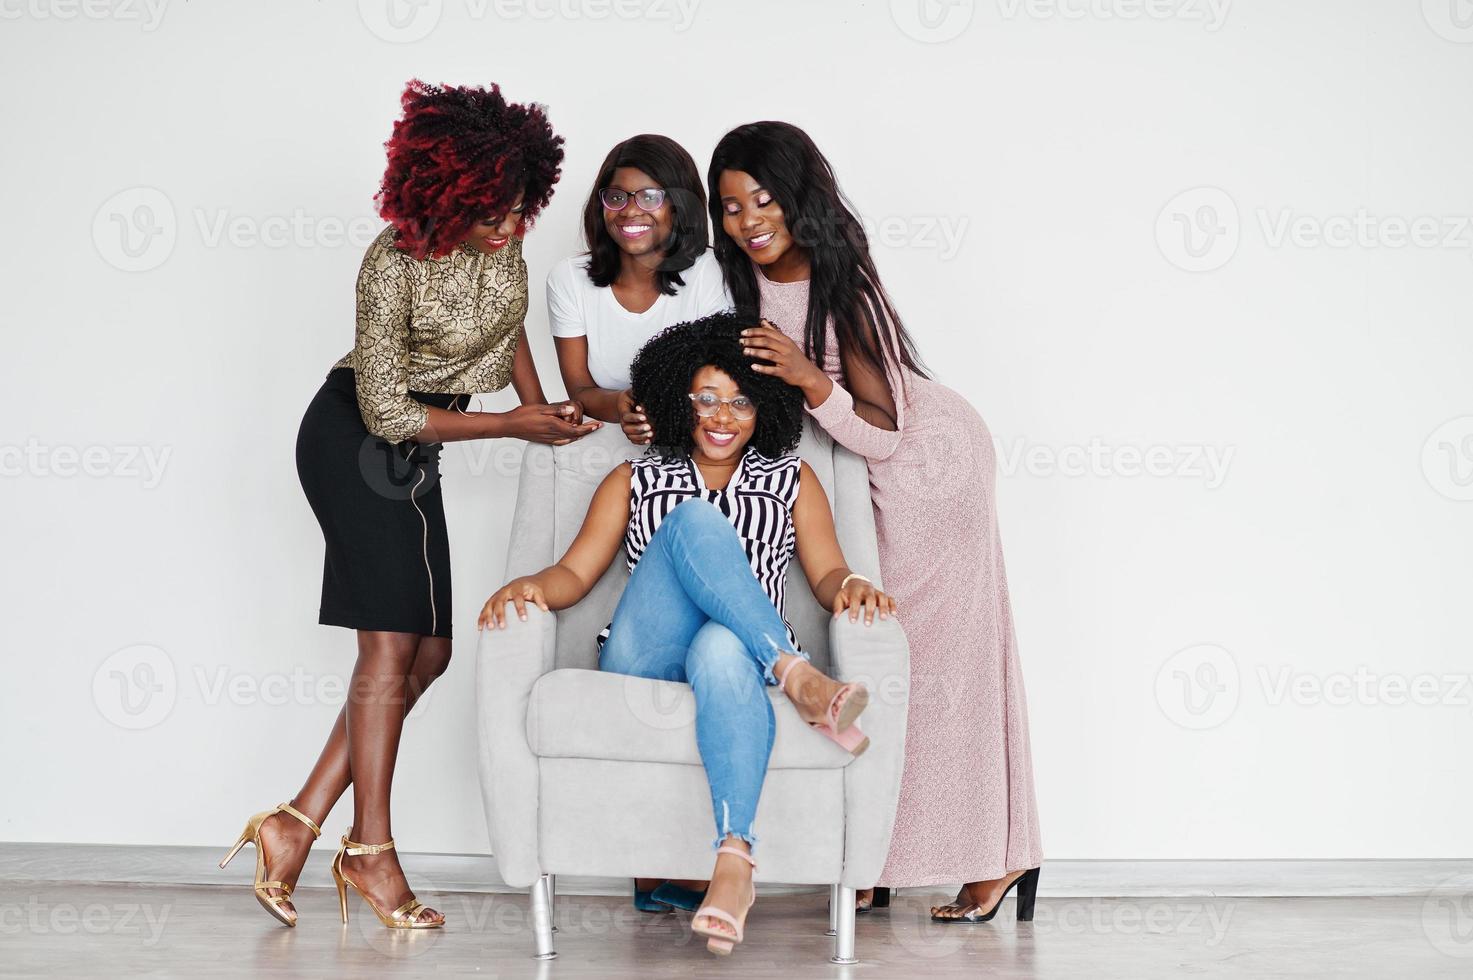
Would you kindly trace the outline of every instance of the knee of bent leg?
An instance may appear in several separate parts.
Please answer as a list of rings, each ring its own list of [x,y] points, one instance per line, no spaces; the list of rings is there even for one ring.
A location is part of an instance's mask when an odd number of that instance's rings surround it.
[[[710,526],[723,525],[730,527],[729,522],[716,505],[702,498],[692,498],[677,505],[663,519],[661,526],[670,525],[674,527],[691,526]]]
[[[436,679],[445,673],[451,661],[452,653],[451,642],[447,639],[433,638],[434,642],[422,640],[415,661],[416,673],[422,673],[429,680]]]

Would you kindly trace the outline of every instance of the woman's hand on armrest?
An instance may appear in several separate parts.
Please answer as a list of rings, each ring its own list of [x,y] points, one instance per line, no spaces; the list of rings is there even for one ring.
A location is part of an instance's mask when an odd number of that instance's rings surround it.
[[[893,597],[876,589],[869,580],[851,571],[844,559],[838,540],[827,496],[816,474],[805,461],[800,466],[800,488],[792,511],[798,556],[815,599],[832,610],[836,619],[846,608],[850,611],[850,621],[856,621],[863,610],[866,625],[872,625],[876,612],[882,620],[896,614],[896,603]]]
[[[486,601],[478,619],[477,628],[483,630],[489,627],[505,628],[507,621],[506,604],[514,603],[519,619],[526,621],[526,604],[531,601],[544,611],[550,611],[542,587],[537,580],[537,576],[517,578],[501,588]]]
[[[506,605],[512,603],[521,619],[526,620],[526,604],[531,601],[544,611],[560,610],[573,606],[587,595],[612,562],[621,545],[630,512],[631,465],[625,461],[614,468],[603,480],[594,494],[580,531],[562,558],[534,575],[516,579],[501,588],[488,599],[478,620],[478,629],[504,628],[507,622]]]
[[[514,605],[518,617],[525,622],[527,603],[533,603],[544,611],[560,610],[574,605],[584,597],[592,585],[585,581],[572,569],[560,562],[533,575],[516,579],[501,588],[488,599],[478,620],[478,628],[504,628],[508,623],[506,607],[509,602]]]
[[[849,618],[851,622],[856,621],[862,609],[866,625],[872,625],[877,611],[881,620],[896,615],[896,603],[893,597],[875,588],[868,580],[858,577],[851,577],[847,584],[837,590],[831,605],[836,619],[846,607],[850,613]],[[850,574],[844,569],[844,578]]]

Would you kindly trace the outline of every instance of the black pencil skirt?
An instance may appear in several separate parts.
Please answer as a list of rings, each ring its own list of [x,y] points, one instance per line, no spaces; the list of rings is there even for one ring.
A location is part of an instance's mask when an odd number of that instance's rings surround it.
[[[345,367],[332,370],[310,403],[300,425],[296,446],[296,464],[300,482],[323,532],[325,551],[319,623],[361,630],[390,631],[451,638],[451,579],[448,540],[442,497],[439,443],[389,443],[367,431],[357,404],[353,369]],[[448,409],[467,395],[410,392],[410,396],[425,404]]]

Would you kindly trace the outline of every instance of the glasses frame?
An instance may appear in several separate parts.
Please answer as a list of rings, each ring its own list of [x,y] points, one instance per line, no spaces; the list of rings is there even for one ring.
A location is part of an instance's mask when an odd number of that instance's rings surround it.
[[[690,392],[686,395],[691,401],[696,415],[702,418],[712,418],[719,414],[723,406],[727,408],[728,412],[735,421],[749,421],[756,418],[757,412],[757,405],[749,396],[739,395],[734,398],[722,398],[710,392],[700,393]],[[700,407],[695,401],[704,394],[708,394],[717,400],[716,408],[709,414],[702,414]],[[732,403],[739,398],[745,398],[752,408],[751,415],[745,417],[738,415]]]
[[[664,205],[668,199],[668,193],[664,188],[654,187],[644,188],[631,192],[622,188],[606,187],[599,190],[599,201],[605,209],[611,212],[618,213],[626,209],[629,203],[633,202],[642,211],[646,213],[652,213]],[[660,198],[659,202],[652,208],[646,208],[638,200],[638,195],[653,191],[659,194]],[[628,196],[623,205],[617,208],[610,205],[605,196],[612,191],[627,194]]]

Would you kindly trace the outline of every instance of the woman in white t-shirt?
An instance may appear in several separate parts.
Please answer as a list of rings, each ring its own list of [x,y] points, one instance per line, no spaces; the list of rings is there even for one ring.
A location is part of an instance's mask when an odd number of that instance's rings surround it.
[[[556,264],[546,281],[549,318],[567,396],[581,403],[587,416],[619,424],[633,443],[648,444],[650,425],[630,393],[629,367],[642,345],[667,326],[703,317],[732,307],[719,266],[709,248],[709,221],[703,182],[692,158],[678,143],[664,136],[638,135],[616,145],[604,159],[584,210],[584,234],[590,250]]]

